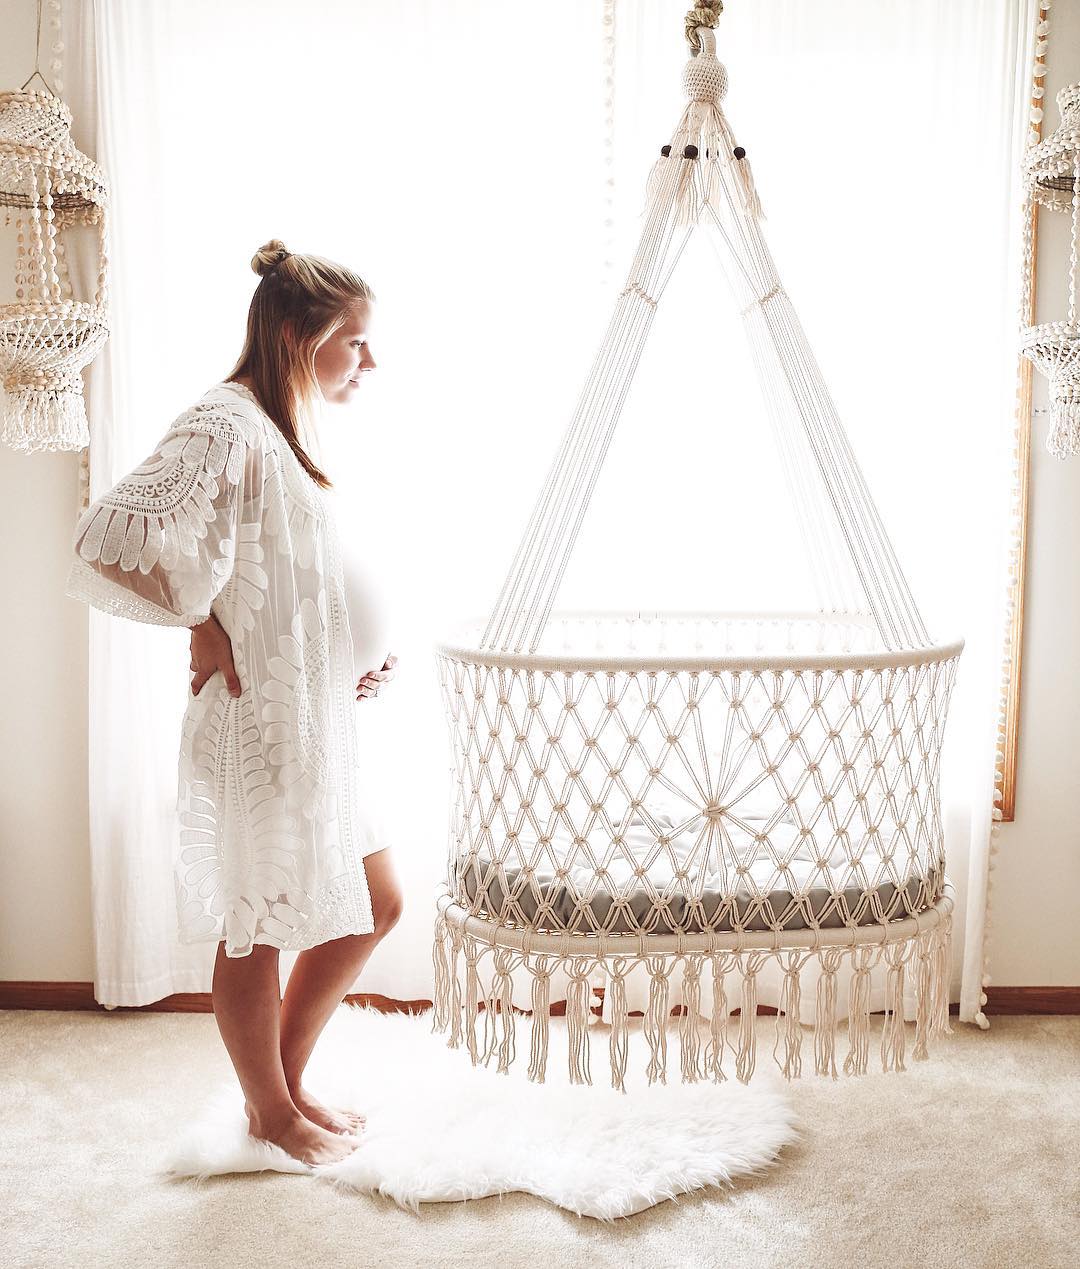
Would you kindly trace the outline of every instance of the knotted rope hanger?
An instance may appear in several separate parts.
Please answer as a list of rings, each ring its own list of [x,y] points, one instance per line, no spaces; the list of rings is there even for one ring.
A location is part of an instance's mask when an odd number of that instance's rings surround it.
[[[793,503],[808,550],[815,586],[824,611],[868,614],[886,649],[926,646],[928,635],[801,325],[778,276],[759,224],[760,208],[744,149],[735,143],[719,103],[726,89],[726,74],[716,59],[713,33],[723,4],[709,0],[686,15],[687,40],[693,55],[683,80],[691,100],[650,175],[644,224],[630,270],[572,418],[541,489],[481,641],[482,648],[534,652],[543,634],[665,288],[696,226],[706,225],[739,308]]]

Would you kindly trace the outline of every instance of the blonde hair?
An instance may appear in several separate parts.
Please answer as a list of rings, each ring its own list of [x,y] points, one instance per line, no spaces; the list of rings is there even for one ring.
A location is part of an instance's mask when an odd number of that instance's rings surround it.
[[[315,437],[314,408],[321,395],[313,363],[319,347],[345,322],[353,305],[376,298],[368,285],[354,271],[319,256],[290,253],[281,241],[273,239],[258,249],[250,264],[261,279],[250,302],[245,343],[239,359],[228,378],[249,378],[257,400],[282,433],[307,473],[324,489],[333,485],[308,452]]]

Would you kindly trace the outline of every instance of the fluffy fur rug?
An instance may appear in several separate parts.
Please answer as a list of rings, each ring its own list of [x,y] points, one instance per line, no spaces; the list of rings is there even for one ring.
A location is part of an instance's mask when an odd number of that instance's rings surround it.
[[[724,1184],[766,1168],[798,1132],[780,1075],[765,1070],[747,1087],[732,1079],[719,1085],[710,1082],[646,1086],[647,1051],[638,1026],[631,1026],[627,1094],[612,1091],[607,1068],[607,1028],[599,1024],[591,1033],[594,1086],[566,1083],[566,1036],[561,1020],[553,1019],[547,1083],[539,1086],[525,1079],[526,1054],[519,1055],[508,1075],[471,1065],[466,1049],[448,1050],[444,1036],[430,1033],[430,1016],[413,1016],[342,1006],[328,1025],[304,1079],[315,1097],[364,1112],[368,1120],[359,1148],[341,1163],[312,1168],[249,1136],[238,1085],[223,1086],[167,1157],[160,1171],[175,1178],[268,1170],[309,1174],[362,1194],[379,1193],[414,1211],[421,1202],[457,1201],[522,1190],[581,1215],[607,1220],[632,1214],[691,1190]],[[669,1069],[679,1070],[676,1039]]]

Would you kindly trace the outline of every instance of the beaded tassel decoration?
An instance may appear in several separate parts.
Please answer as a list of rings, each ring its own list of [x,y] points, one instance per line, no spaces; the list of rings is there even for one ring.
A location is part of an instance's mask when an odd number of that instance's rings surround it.
[[[13,276],[0,281],[0,379],[3,389],[0,441],[19,451],[81,449],[89,444],[89,435],[82,391],[81,370],[98,352],[108,336],[108,264],[106,250],[107,184],[98,166],[76,148],[70,136],[71,112],[61,99],[48,91],[0,92],[0,205],[4,212],[0,233],[13,239],[2,254],[14,260]],[[91,258],[97,286],[83,292],[78,277]],[[73,248],[79,258],[69,270],[68,255]]]
[[[1028,295],[1034,263],[1030,228],[1032,207],[1038,205],[1070,216],[1071,234],[1066,319],[1024,327],[1021,333],[1021,350],[1048,379],[1050,395],[1050,425],[1047,437],[1047,449],[1059,458],[1080,452],[1080,324],[1078,320],[1078,290],[1080,279],[1080,82],[1061,89],[1056,98],[1061,117],[1059,126],[1047,140],[1030,147],[1025,157],[1023,171],[1025,194],[1024,224],[1029,227],[1025,241],[1023,293]]]

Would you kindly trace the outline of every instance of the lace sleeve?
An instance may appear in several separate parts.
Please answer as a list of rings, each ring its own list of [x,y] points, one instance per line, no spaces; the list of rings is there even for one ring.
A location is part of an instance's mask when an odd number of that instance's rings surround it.
[[[64,593],[113,615],[156,625],[191,626],[209,617],[212,602],[228,581],[234,564],[236,538],[244,494],[245,468],[250,479],[249,447],[235,417],[223,408],[194,407],[176,420],[148,458],[80,514],[73,540],[74,557]]]

